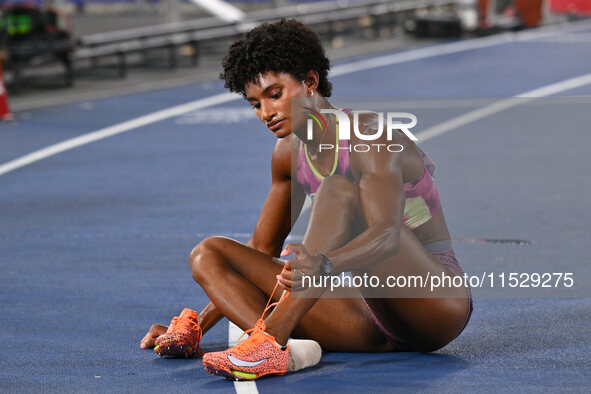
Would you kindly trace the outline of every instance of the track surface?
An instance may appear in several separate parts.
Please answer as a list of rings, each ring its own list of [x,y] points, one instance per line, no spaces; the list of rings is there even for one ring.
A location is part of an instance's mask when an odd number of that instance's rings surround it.
[[[192,281],[187,261],[190,249],[207,235],[224,234],[245,242],[253,228],[270,183],[269,160],[275,139],[250,115],[246,102],[232,101],[214,108],[174,117],[56,155],[0,176],[0,341],[5,346],[0,356],[0,391],[117,391],[234,392],[234,384],[207,374],[199,359],[165,360],[138,348],[139,340],[153,322],[166,323],[184,307],[201,308],[207,300],[203,291]],[[462,265],[468,272],[552,270],[575,273],[581,282],[589,278],[587,247],[591,180],[589,118],[588,103],[534,111],[536,121],[523,121],[532,107],[515,107],[426,141],[421,145],[438,164],[437,182],[453,238],[525,239],[528,246],[456,242],[454,246]],[[326,354],[318,366],[296,374],[256,381],[258,392],[340,392],[416,390],[423,392],[483,391],[588,391],[591,386],[591,301],[588,293],[577,291],[576,298],[503,296],[476,298],[473,318],[463,334],[446,348],[432,354]],[[335,97],[459,98],[508,97],[588,73],[591,69],[591,26],[587,29],[521,41],[510,35],[504,44],[395,64],[333,78]],[[33,111],[16,124],[0,126],[0,164],[41,148],[142,115],[223,92],[221,83],[215,82]],[[419,113],[426,127],[469,111],[472,107],[435,108]],[[205,351],[226,348],[228,339],[227,321],[223,321],[203,338]],[[219,108],[239,114],[239,124],[219,119]],[[556,108],[565,108],[570,124],[554,124]],[[591,84],[559,94],[591,96]]]

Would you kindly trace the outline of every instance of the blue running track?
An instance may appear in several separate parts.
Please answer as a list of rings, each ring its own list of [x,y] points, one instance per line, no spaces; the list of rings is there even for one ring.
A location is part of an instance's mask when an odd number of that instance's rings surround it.
[[[208,302],[204,293],[192,280],[188,264],[189,251],[205,236],[223,234],[247,242],[270,185],[270,155],[276,139],[250,114],[248,104],[239,99],[155,122],[42,159],[0,176],[0,344],[0,392],[236,392],[234,383],[207,374],[199,359],[160,359],[150,350],[139,350],[139,341],[153,322],[165,324],[184,307],[199,309]],[[527,105],[508,108],[425,141],[421,146],[438,164],[437,182],[459,260],[468,273],[488,272],[574,272],[578,288],[562,297],[551,291],[536,297],[495,295],[476,297],[473,319],[459,338],[433,354],[325,354],[319,366],[279,378],[266,378],[255,382],[258,392],[366,392],[399,391],[440,392],[591,391],[591,292],[583,290],[591,281],[588,256],[591,188],[590,99],[587,104],[555,105],[543,111]],[[432,107],[423,106],[418,131],[474,109],[479,105],[441,107],[452,98],[506,98],[591,73],[591,22],[578,22],[551,31],[502,36],[478,47],[437,55],[428,51],[467,42],[450,43],[428,48],[425,56],[334,76],[334,97],[355,98],[448,99]],[[47,146],[174,106],[223,93],[222,83],[214,82],[32,111],[17,123],[0,125],[0,165]],[[224,349],[228,342],[228,322],[223,320],[202,339],[205,350]],[[583,83],[555,94],[559,96],[591,96],[591,83]],[[479,238],[528,240],[528,245],[465,242]],[[558,111],[572,121],[565,125],[556,120]],[[535,109],[535,122],[521,119]],[[398,52],[379,55],[395,60]],[[345,67],[360,58],[337,64]],[[220,116],[232,112],[237,119]]]

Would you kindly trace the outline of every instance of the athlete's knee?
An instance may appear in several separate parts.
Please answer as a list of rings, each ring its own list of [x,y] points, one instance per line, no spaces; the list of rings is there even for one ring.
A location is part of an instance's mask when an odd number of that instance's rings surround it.
[[[444,347],[454,340],[464,328],[467,311],[468,300],[460,298],[448,298],[444,300],[446,305],[441,307],[445,310],[445,316],[437,325],[437,329],[424,336],[421,340],[414,344],[415,350],[421,352],[431,352],[436,351]]]
[[[208,237],[195,246],[191,252],[189,257],[189,261],[192,272],[193,279],[199,283],[203,283],[207,278],[211,268],[210,265],[216,259],[208,259],[207,257],[212,255],[218,253],[222,239],[221,237]]]
[[[357,198],[359,190],[357,185],[342,175],[335,174],[337,175],[332,175],[324,179],[318,191],[318,197],[323,196],[334,202],[342,202],[349,203]]]

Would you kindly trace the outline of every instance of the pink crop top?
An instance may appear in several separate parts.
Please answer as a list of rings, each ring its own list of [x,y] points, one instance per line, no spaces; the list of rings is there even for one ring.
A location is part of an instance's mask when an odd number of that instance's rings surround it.
[[[417,181],[404,184],[405,199],[405,205],[403,217],[403,221],[410,229],[414,229],[427,222],[440,208],[440,201],[438,192],[434,184],[433,179],[435,171],[435,164],[423,151],[419,149],[423,158],[425,165],[423,174]],[[313,166],[309,158],[305,145],[301,143],[298,159],[297,181],[304,187],[306,193],[313,197],[322,182],[324,178]],[[344,176],[351,181],[358,184],[359,180],[355,176],[352,171],[350,165],[349,144],[349,140],[339,140],[339,148],[335,154],[335,163],[330,175],[337,174]]]

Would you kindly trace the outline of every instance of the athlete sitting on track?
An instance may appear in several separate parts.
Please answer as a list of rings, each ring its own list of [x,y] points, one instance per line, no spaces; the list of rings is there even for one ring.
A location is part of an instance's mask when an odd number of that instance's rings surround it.
[[[305,97],[312,110],[335,109],[329,102],[332,86],[327,77],[330,65],[318,38],[308,27],[294,20],[284,20],[271,24],[262,24],[232,44],[223,62],[225,86],[232,91],[241,93],[252,106],[257,116],[278,139],[272,157],[272,185],[252,237],[247,245],[221,236],[206,238],[189,255],[193,277],[212,301],[199,313],[186,308],[169,326],[153,325],[141,342],[141,348],[155,347],[156,354],[172,356],[187,356],[195,351],[203,334],[224,317],[250,333],[249,337],[226,351],[205,354],[202,361],[209,372],[234,379],[254,379],[267,374],[282,374],[316,364],[320,357],[320,346],[327,351],[359,352],[434,351],[444,346],[457,337],[466,325],[473,308],[468,288],[458,287],[438,290],[391,288],[391,297],[369,298],[369,289],[339,288],[333,298],[310,297],[305,298],[289,293],[302,284],[302,275],[320,276],[350,272],[354,275],[374,275],[384,278],[390,275],[463,275],[450,244],[450,237],[432,177],[434,164],[403,132],[395,130],[391,142],[384,137],[374,143],[400,144],[404,149],[396,154],[387,151],[349,152],[347,144],[366,143],[352,132],[350,140],[339,141],[336,120],[330,117],[325,127],[314,125],[312,140],[306,138],[305,119],[291,113],[292,98]],[[302,244],[289,244],[281,254],[283,244],[304,202],[306,194],[314,195],[311,218]],[[360,115],[361,133],[375,134],[375,114]],[[319,144],[328,142],[340,145],[340,150],[319,150]],[[267,300],[279,302],[265,319]],[[293,253],[293,260],[285,261],[277,257]]]

